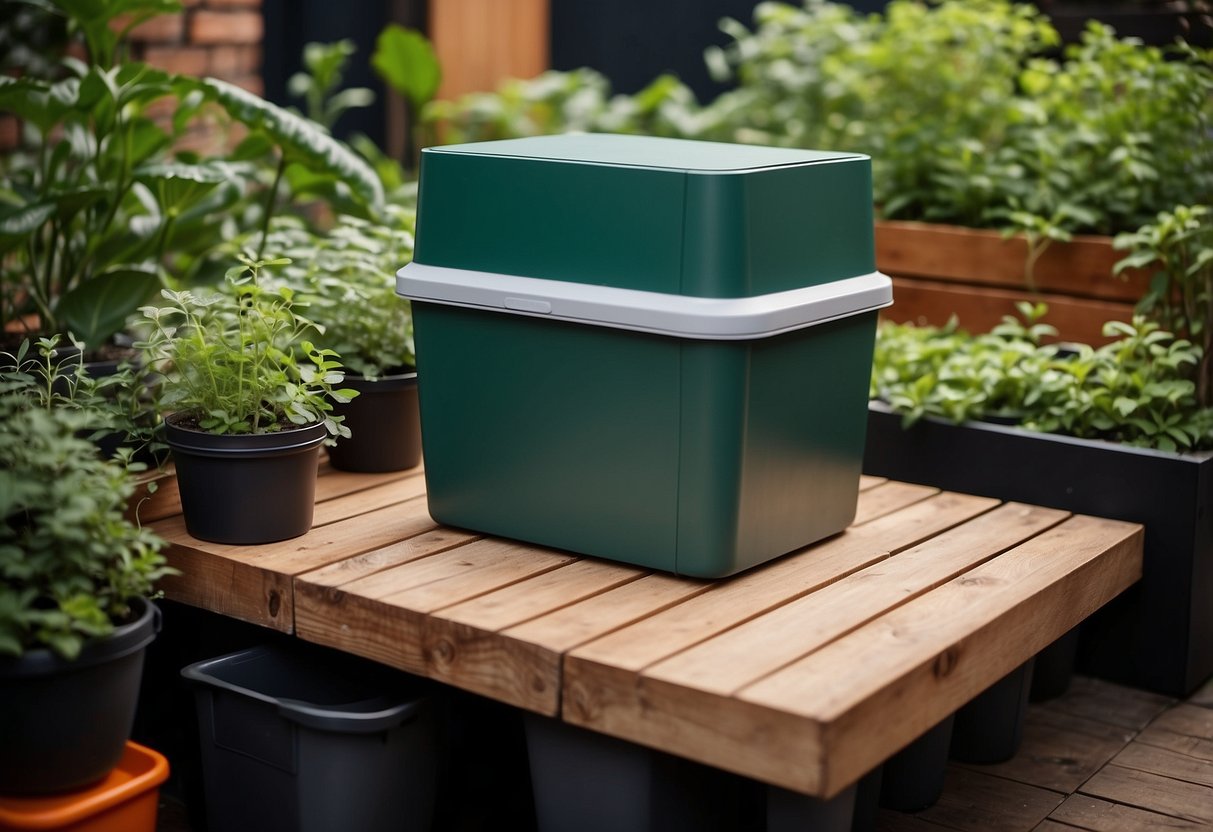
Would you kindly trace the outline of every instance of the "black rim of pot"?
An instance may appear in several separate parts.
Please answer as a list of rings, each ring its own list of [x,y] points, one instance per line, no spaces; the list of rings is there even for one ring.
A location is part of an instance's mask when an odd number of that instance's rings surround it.
[[[48,648],[39,648],[28,650],[19,658],[0,661],[0,678],[14,678],[43,675],[76,670],[81,668],[116,660],[145,648],[159,632],[161,627],[161,612],[153,603],[141,596],[129,601],[136,617],[132,621],[118,625],[110,634],[87,640],[79,656],[73,660],[65,659]]]
[[[199,455],[222,455],[243,454],[254,455],[271,451],[277,453],[294,450],[305,451],[324,441],[328,431],[322,422],[257,434],[216,434],[182,427],[173,423],[185,414],[173,414],[165,418],[164,424],[166,441],[172,448]]]

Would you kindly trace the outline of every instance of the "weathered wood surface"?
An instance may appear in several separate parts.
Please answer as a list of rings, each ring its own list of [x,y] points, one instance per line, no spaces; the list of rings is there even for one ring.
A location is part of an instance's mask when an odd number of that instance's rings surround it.
[[[301,538],[263,546],[225,546],[192,540],[178,515],[153,524],[170,541],[169,558],[184,574],[165,583],[167,596],[277,629],[528,709],[808,794],[833,795],[1074,625],[1140,577],[1141,527],[873,478],[863,478],[856,520],[846,532],[731,579],[713,582],[689,579],[437,526],[428,515],[421,472],[361,477],[324,468],[318,484],[315,528]],[[1167,764],[1165,746],[1137,753],[1156,768]],[[1095,742],[1088,765],[1097,766],[1113,753]]]

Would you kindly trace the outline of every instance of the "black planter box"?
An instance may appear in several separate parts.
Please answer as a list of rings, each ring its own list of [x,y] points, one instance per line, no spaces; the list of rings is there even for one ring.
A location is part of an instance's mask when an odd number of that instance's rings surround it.
[[[907,430],[901,428],[901,417],[875,401],[870,406],[864,470],[866,474],[1143,524],[1146,530],[1143,579],[1083,624],[1078,663],[1081,671],[1175,696],[1185,696],[1213,674],[1213,453],[1177,454],[1026,431],[1018,428],[980,423],[955,424],[926,418]]]

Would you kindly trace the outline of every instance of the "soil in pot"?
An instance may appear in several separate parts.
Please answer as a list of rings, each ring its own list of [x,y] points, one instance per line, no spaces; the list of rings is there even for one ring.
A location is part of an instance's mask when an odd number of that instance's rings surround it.
[[[337,469],[351,472],[372,473],[404,470],[417,466],[421,458],[421,440],[417,390],[417,373],[410,371],[383,376],[374,380],[347,375],[343,385],[360,392],[353,400],[337,407],[335,412],[344,416],[344,424],[351,429],[351,437],[339,439],[329,451],[330,463]]]
[[[190,429],[186,420],[175,414],[165,420],[165,436],[174,458],[187,532],[196,538],[220,543],[242,545],[267,543],[301,536],[311,528],[319,450],[328,432],[322,423],[267,433],[218,435]]]
[[[110,635],[88,641],[78,658],[69,662],[48,649],[27,650],[20,658],[0,660],[0,790],[5,795],[34,795],[74,790],[103,778],[120,762],[134,720],[145,650],[159,630],[160,612],[148,600],[135,599],[133,620],[116,628]]]

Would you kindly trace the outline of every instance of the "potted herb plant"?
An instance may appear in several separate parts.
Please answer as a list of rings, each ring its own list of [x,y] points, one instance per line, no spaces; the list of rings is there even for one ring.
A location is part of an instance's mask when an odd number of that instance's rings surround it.
[[[277,279],[308,304],[308,318],[315,323],[315,345],[338,353],[347,371],[345,384],[360,394],[355,400],[335,406],[352,435],[337,439],[329,451],[330,464],[344,471],[383,472],[414,468],[420,461],[421,445],[412,323],[409,303],[395,294],[395,271],[412,258],[414,211],[399,205],[387,205],[384,222],[375,223],[342,214],[327,235],[314,235],[296,220],[282,217],[269,237],[269,246],[292,258],[292,263],[281,270]]]
[[[134,719],[145,649],[159,629],[159,614],[149,599],[154,582],[167,571],[159,551],[163,542],[122,515],[134,487],[122,465],[100,459],[93,445],[75,435],[86,425],[79,412],[59,407],[41,407],[25,380],[8,373],[0,383],[0,526],[0,737],[0,793],[33,794],[74,789],[101,778],[119,762]]]
[[[1145,524],[1145,556],[1142,582],[1082,625],[1080,663],[1089,672],[1175,695],[1186,695],[1213,672],[1213,515],[1213,411],[1198,402],[1195,375],[1202,349],[1145,319],[1106,325],[1112,342],[1098,348],[1043,343],[1056,332],[1039,320],[1044,307],[1024,307],[1024,321],[1008,320],[988,334],[971,336],[952,325],[941,328],[886,324],[880,330],[875,357],[864,471],[870,474]]]
[[[138,343],[150,362],[163,371],[161,404],[165,411],[166,440],[174,458],[187,531],[197,538],[231,544],[257,544],[305,534],[311,526],[319,448],[328,438],[350,435],[332,406],[351,400],[357,391],[334,388],[345,378],[337,354],[303,339],[313,324],[301,315],[290,287],[270,288],[262,285],[262,270],[290,263],[284,259],[264,261],[241,255],[241,266],[231,268],[225,276],[232,291],[207,295],[163,290],[166,305],[141,309],[151,328],[146,339]]]

